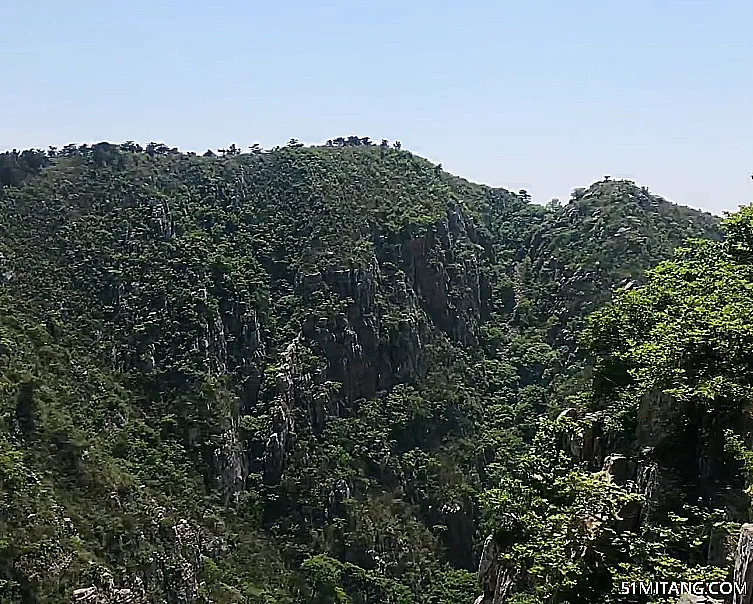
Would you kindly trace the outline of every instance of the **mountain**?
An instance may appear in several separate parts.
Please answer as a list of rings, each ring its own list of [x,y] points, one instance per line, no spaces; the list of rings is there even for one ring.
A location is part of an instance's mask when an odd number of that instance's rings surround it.
[[[589,313],[647,283],[645,273],[691,237],[720,242],[719,218],[667,202],[628,181],[605,180],[575,193],[568,204],[533,205],[526,196],[470,183],[407,151],[352,136],[318,147],[290,146],[241,155],[236,147],[199,157],[162,145],[108,144],[0,155],[0,279],[0,387],[3,393],[0,420],[0,594],[3,602],[343,602],[461,603],[477,594],[476,565],[490,531],[505,558],[505,539],[531,543],[502,529],[511,518],[505,497],[528,502],[520,514],[548,516],[527,498],[534,469],[557,484],[574,476],[570,465],[549,467],[544,440],[564,428],[542,424],[578,399],[578,409],[613,407],[593,385],[610,376],[594,359],[601,335],[584,348],[579,337]],[[515,554],[516,565],[562,566],[528,554]],[[691,564],[695,558],[669,554],[678,565]],[[537,596],[564,603],[562,591]],[[572,510],[567,500],[546,509]],[[591,588],[607,589],[602,576]]]
[[[589,352],[589,376],[580,392],[556,418],[543,420],[530,448],[497,471],[496,486],[484,492],[488,532],[480,569],[484,594],[478,602],[747,602],[751,596],[751,483],[753,467],[751,409],[751,383],[753,351],[753,207],[748,207],[724,221],[725,241],[695,239],[676,251],[675,256],[650,271],[645,286],[624,292],[589,317],[581,340]],[[658,580],[666,582],[651,592],[638,589]],[[695,594],[678,601],[681,588]]]

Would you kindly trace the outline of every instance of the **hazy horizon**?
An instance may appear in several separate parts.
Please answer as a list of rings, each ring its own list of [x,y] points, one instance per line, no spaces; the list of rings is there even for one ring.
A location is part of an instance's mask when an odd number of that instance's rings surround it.
[[[268,149],[292,138],[317,142],[351,134],[402,141],[404,147],[469,180],[513,190],[526,189],[539,204],[557,196],[565,202],[574,188],[588,185],[606,175],[633,180],[670,201],[720,214],[753,200],[753,44],[748,31],[753,4],[739,0],[646,0],[610,6],[595,1],[506,3],[384,2],[378,4],[334,2],[314,6],[295,0],[287,4],[227,1],[206,5],[194,1],[103,5],[88,1],[65,5],[43,0],[32,5],[14,4],[5,9],[6,34],[0,42],[5,60],[0,108],[0,147],[10,149],[108,141],[160,142],[198,153],[235,143],[243,148],[257,142]]]

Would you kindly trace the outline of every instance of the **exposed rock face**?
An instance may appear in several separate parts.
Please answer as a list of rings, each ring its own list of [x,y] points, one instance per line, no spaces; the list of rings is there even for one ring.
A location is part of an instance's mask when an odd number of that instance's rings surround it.
[[[584,416],[577,432],[568,432],[562,445],[584,469],[599,470],[604,468],[606,453],[603,420],[604,413],[595,411]],[[565,409],[558,417],[557,421],[578,419],[579,415],[575,409]]]
[[[173,527],[174,537],[174,551],[170,564],[165,568],[167,583],[171,586],[169,597],[171,604],[190,604],[196,601],[199,592],[198,573],[201,567],[201,558],[202,542],[200,533],[184,519]]]
[[[215,450],[214,457],[214,466],[218,471],[216,478],[216,486],[222,494],[225,503],[230,502],[244,487],[248,473],[247,462],[243,443],[238,437],[237,419],[233,418],[232,426],[221,435],[219,444]]]
[[[226,544],[192,522],[182,519],[172,526],[163,528],[166,547],[161,551],[153,553],[150,560],[151,564],[141,571],[117,580],[107,568],[90,562],[91,566],[82,573],[82,586],[72,589],[71,596],[75,604],[144,604],[155,601],[155,594],[160,594],[159,601],[168,604],[194,604],[199,601],[199,578],[203,565],[202,556],[213,558],[229,553]],[[156,507],[154,511],[153,523],[158,524],[165,521],[163,508]]]
[[[631,473],[630,461],[622,454],[612,453],[604,461],[603,469],[610,477],[613,482],[619,485],[625,485],[630,477]]]
[[[506,604],[510,595],[514,592],[518,579],[518,574],[514,569],[506,568],[499,564],[498,556],[500,552],[497,544],[492,536],[488,536],[485,541],[478,569],[478,576],[483,592],[476,600],[474,604]]]
[[[704,410],[689,404],[681,404],[671,396],[660,392],[646,394],[640,399],[634,438],[619,439],[605,429],[604,417],[600,411],[583,415],[569,408],[559,414],[558,421],[573,422],[573,429],[567,431],[562,444],[584,470],[607,472],[613,482],[641,495],[644,503],[629,503],[620,513],[622,530],[637,530],[640,525],[661,521],[668,509],[676,509],[686,503],[703,505],[713,509],[724,509],[729,520],[745,522],[748,518],[748,498],[743,491],[744,484],[731,472],[724,448],[724,430],[730,425],[746,421],[744,417],[730,416],[712,421]],[[725,531],[715,531],[710,537],[706,556],[707,564],[725,567],[731,548]]]
[[[498,549],[495,541],[492,536],[488,536],[485,541],[478,569],[478,578],[482,588],[482,594],[476,599],[475,604],[493,604],[497,586],[499,571],[499,566],[497,558],[498,554]]]
[[[747,589],[745,594],[735,594],[732,604],[751,604],[753,601],[753,524],[744,524],[741,528],[735,556],[734,577],[734,582],[738,585],[746,585]]]
[[[639,447],[656,447],[662,444],[672,435],[678,415],[682,414],[679,403],[672,397],[660,392],[643,395],[638,410],[638,421],[636,435],[636,439]]]
[[[103,571],[100,576],[97,584],[88,587],[75,589],[73,592],[73,599],[76,604],[146,604],[147,600],[143,587],[139,579],[135,579],[135,587],[131,588],[116,588],[112,575],[108,571]]]
[[[653,457],[654,453],[653,448],[647,447],[641,451],[638,461],[638,466],[635,479],[636,486],[636,490],[644,496],[644,503],[642,513],[642,521],[649,521],[652,517],[657,507],[660,496],[661,484],[661,477],[660,468],[657,462]]]
[[[409,283],[419,297],[421,305],[437,327],[455,341],[465,345],[474,345],[477,341],[476,330],[491,309],[491,292],[489,283],[479,268],[479,253],[484,250],[472,222],[458,205],[448,212],[447,219],[436,224],[424,235],[412,237],[401,242],[396,255],[408,277]]]
[[[283,443],[281,442],[279,433],[275,432],[269,436],[266,444],[263,461],[264,465],[264,479],[267,484],[273,484],[279,481],[282,475],[284,464],[284,457],[285,453]]]
[[[330,491],[328,498],[328,506],[325,512],[327,518],[334,518],[343,515],[344,511],[343,504],[345,500],[350,499],[351,495],[351,491],[349,486],[345,480],[339,480]]]
[[[290,450],[296,412],[303,409],[314,431],[322,431],[328,417],[338,417],[356,401],[370,398],[400,383],[408,383],[422,379],[430,369],[427,345],[445,338],[469,345],[475,343],[477,329],[491,310],[491,289],[480,269],[479,254],[486,253],[471,221],[459,206],[448,211],[447,217],[420,234],[406,234],[399,239],[377,238],[374,255],[366,266],[349,269],[323,269],[296,276],[295,287],[300,296],[314,307],[282,357],[276,385],[277,394],[273,402],[273,432],[268,438],[263,460],[265,482],[276,484],[284,472],[285,452]],[[315,293],[333,292],[344,303],[340,312],[316,312]]]
[[[744,486],[739,475],[735,473],[725,448],[725,431],[730,427],[744,433],[751,429],[749,414],[739,410],[709,414],[704,406],[696,403],[681,402],[663,392],[651,392],[642,397],[638,410],[633,456],[637,463],[637,481],[647,500],[647,518],[679,506],[691,496],[693,505],[700,501],[713,509],[724,509],[731,520],[744,523],[748,518],[748,501],[743,492]]]
[[[274,401],[273,431],[268,438],[263,456],[263,463],[264,481],[269,484],[278,482],[284,469],[284,454],[293,425],[292,416],[292,410],[299,396],[299,388],[309,382],[310,375],[300,375],[296,370],[298,348],[301,340],[300,336],[287,347],[283,357],[279,372],[276,378],[276,385],[277,395]]]

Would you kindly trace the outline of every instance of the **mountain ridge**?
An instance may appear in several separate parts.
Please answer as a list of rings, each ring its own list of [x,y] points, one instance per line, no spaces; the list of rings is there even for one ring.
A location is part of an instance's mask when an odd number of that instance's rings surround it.
[[[469,183],[402,149],[380,146],[287,147],[266,153],[190,156],[165,147],[103,144],[59,150],[54,157],[23,153],[0,162],[4,346],[2,436],[5,442],[3,486],[15,480],[6,509],[19,511],[4,522],[21,546],[5,543],[0,585],[9,601],[71,601],[73,589],[93,589],[100,601],[237,602],[333,602],[338,601],[461,602],[475,591],[473,570],[482,546],[480,498],[500,461],[523,454],[541,416],[555,412],[582,381],[585,359],[574,338],[589,311],[608,303],[613,288],[641,284],[644,270],[664,259],[689,237],[721,238],[717,218],[671,204],[623,180],[596,183],[562,206],[534,206],[524,195]],[[39,508],[45,520],[24,529],[20,512]]]

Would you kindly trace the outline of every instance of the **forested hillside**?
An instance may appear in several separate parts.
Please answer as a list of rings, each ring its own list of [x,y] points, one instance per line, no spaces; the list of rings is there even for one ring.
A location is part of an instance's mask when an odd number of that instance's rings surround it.
[[[753,215],[746,210],[727,221],[724,240],[718,218],[667,202],[630,182],[607,179],[575,192],[567,203],[532,204],[526,194],[472,184],[396,146],[351,136],[308,149],[293,141],[285,148],[186,155],[163,145],[108,144],[0,154],[0,601],[16,604],[74,602],[445,604],[521,602],[613,602],[618,581],[663,577],[727,577],[731,571],[725,541],[748,517],[746,472],[752,472],[749,429]]]

